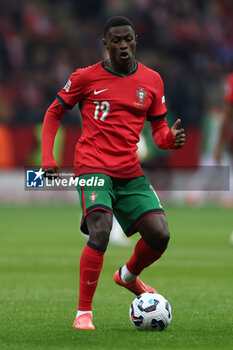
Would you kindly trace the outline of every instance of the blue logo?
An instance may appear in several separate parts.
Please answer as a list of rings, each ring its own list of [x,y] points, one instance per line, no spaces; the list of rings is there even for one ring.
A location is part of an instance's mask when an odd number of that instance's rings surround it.
[[[43,177],[44,171],[41,169],[37,170],[27,170],[26,173],[26,187],[29,188],[39,188],[44,187],[44,175]]]

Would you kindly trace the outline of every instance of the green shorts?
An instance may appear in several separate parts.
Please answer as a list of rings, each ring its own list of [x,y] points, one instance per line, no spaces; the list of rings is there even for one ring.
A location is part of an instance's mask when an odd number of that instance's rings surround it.
[[[107,175],[99,173],[89,174],[80,175],[78,179],[78,183],[76,187],[78,191],[83,214],[80,228],[83,233],[88,234],[88,230],[85,218],[90,212],[98,210],[105,211],[114,214],[126,235],[129,236],[137,232],[137,225],[146,217],[152,214],[165,214],[157,195],[146,176],[142,176],[135,178],[130,178],[124,179],[111,177]]]

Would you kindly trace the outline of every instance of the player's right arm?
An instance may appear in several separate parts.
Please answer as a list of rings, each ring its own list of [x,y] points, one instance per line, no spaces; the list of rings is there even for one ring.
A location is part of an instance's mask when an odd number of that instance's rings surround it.
[[[42,130],[42,168],[45,172],[45,176],[50,177],[48,178],[54,177],[58,176],[59,172],[59,168],[54,159],[53,153],[53,149],[55,137],[61,121],[62,116],[66,113],[67,109],[58,102],[56,99],[50,106],[47,110],[45,114]]]
[[[72,73],[67,83],[61,91],[57,95],[56,99],[50,106],[47,110],[44,119],[42,131],[42,168],[45,172],[45,176],[47,176],[50,178],[54,177],[59,176],[59,169],[54,159],[53,152],[54,142],[57,131],[60,124],[61,119],[65,113],[84,97],[84,79],[82,74],[83,70],[79,69]]]

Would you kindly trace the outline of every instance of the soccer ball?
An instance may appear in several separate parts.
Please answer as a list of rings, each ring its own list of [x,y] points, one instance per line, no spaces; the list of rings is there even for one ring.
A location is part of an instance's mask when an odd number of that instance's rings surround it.
[[[172,315],[171,307],[169,303],[162,295],[155,293],[148,292],[142,294],[135,298],[131,304],[129,312],[130,319],[134,327],[139,330],[154,330],[161,331],[167,327],[171,321]]]

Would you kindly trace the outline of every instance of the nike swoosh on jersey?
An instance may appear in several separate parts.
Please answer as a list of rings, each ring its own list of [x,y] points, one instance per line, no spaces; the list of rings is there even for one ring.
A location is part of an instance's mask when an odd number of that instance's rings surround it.
[[[101,93],[107,90],[108,90],[108,88],[106,89],[100,90],[98,91],[94,90],[94,95],[96,95]]]
[[[91,285],[97,283],[97,280],[92,282],[91,283],[88,279],[87,284]]]

